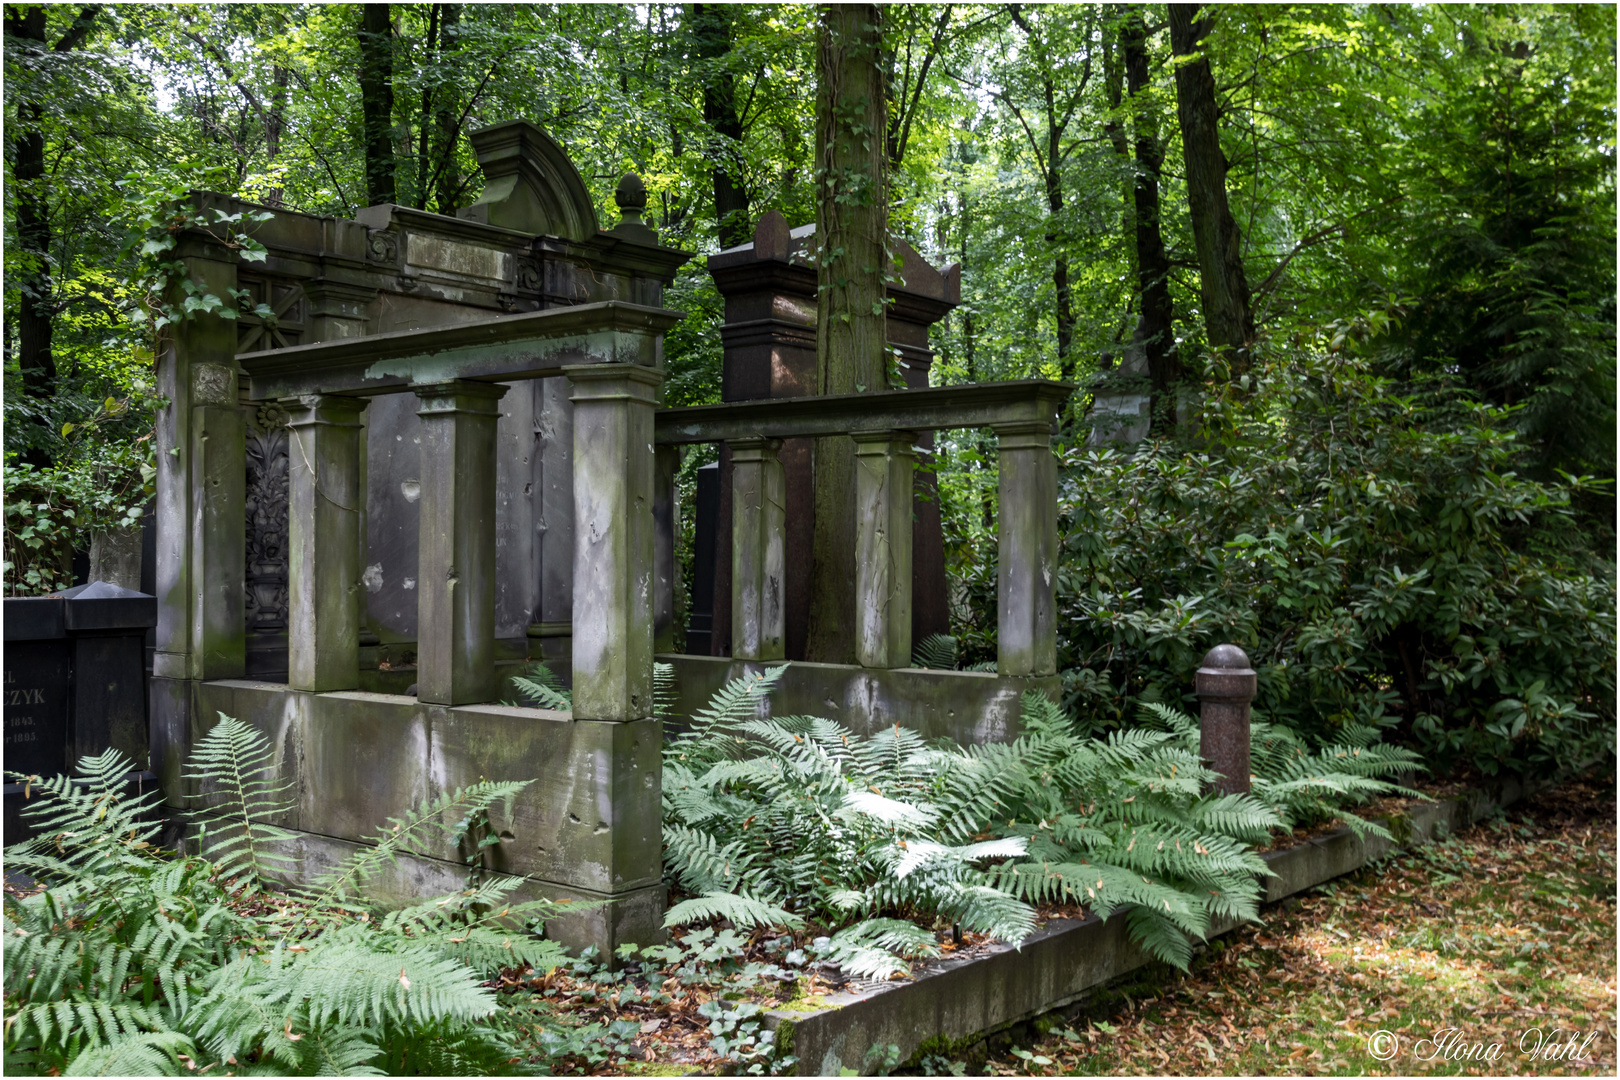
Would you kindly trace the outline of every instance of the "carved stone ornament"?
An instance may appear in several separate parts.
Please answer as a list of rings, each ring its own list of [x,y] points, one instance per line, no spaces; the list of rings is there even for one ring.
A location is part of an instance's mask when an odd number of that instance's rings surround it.
[[[533,260],[525,259],[518,259],[516,266],[516,274],[515,281],[517,289],[522,291],[537,292],[541,290],[543,282],[543,275],[540,265]]]
[[[206,363],[198,363],[193,368],[192,400],[195,405],[235,405],[235,396],[232,389],[233,379],[231,371],[224,366]]]
[[[387,230],[369,230],[367,250],[368,260],[397,266],[399,258],[398,234]]]
[[[288,616],[288,511],[289,416],[284,406],[269,401],[250,414],[246,435],[246,625],[249,633],[277,633],[286,631]]]

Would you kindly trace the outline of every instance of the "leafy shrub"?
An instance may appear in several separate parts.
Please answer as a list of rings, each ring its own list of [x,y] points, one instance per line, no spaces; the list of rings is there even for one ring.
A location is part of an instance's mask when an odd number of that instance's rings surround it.
[[[4,899],[7,1071],[177,1075],[210,1069],[275,1074],[410,1072],[445,1075],[521,1071],[524,1056],[494,993],[482,984],[506,967],[530,964],[543,970],[565,958],[561,948],[524,928],[557,912],[548,902],[513,903],[508,898],[518,880],[503,877],[471,885],[464,891],[380,916],[352,902],[353,886],[432,832],[456,838],[481,811],[516,794],[525,784],[480,783],[429,801],[380,831],[375,843],[326,876],[313,903],[262,889],[275,864],[263,847],[278,833],[254,817],[278,809],[276,785],[260,775],[273,760],[267,740],[241,723],[223,717],[199,745],[192,774],[216,790],[202,832],[203,855],[176,856],[154,847],[156,792],[131,799],[122,793],[131,764],[114,751],[79,762],[81,780],[25,778],[38,836],[6,850],[7,871],[27,873],[46,887],[34,895]]]
[[[1140,702],[1174,701],[1211,645],[1233,641],[1248,650],[1261,677],[1256,711],[1270,721],[1335,742],[1337,729],[1353,723],[1391,728],[1440,768],[1459,759],[1487,773],[1572,764],[1613,749],[1616,646],[1612,530],[1590,537],[1571,500],[1595,486],[1588,480],[1536,483],[1514,472],[1521,451],[1509,411],[1477,404],[1440,385],[1399,386],[1372,375],[1350,346],[1367,327],[1339,326],[1299,348],[1262,350],[1243,386],[1216,380],[1198,407],[1201,427],[1183,442],[1157,441],[1128,454],[1106,449],[1071,450],[1064,458],[1060,642],[1071,706],[1111,723],[1125,723]]]

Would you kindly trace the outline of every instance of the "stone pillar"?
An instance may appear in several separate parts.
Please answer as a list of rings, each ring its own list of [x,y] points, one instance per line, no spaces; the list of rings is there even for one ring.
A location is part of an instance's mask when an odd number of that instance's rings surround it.
[[[290,415],[288,510],[289,570],[289,687],[316,692],[359,688],[359,655],[362,516],[365,496],[360,466],[363,399],[329,395],[307,395],[282,400]]]
[[[913,532],[912,489],[914,435],[910,432],[873,431],[852,433],[856,447],[856,658],[863,667],[894,668],[910,666],[912,641]]]
[[[786,495],[784,469],[778,456],[779,440],[748,438],[730,442],[732,470],[732,655],[735,659],[761,661],[784,659],[785,638],[785,582]]]
[[[1036,676],[1056,674],[1056,646],[1055,577],[1057,570],[1057,464],[1050,445],[1050,423],[1042,421],[999,425],[994,428],[999,440],[998,613],[998,673],[1004,676]]]
[[[1220,776],[1212,789],[1219,794],[1248,793],[1251,789],[1250,744],[1251,705],[1257,689],[1257,675],[1244,651],[1235,645],[1221,644],[1209,651],[1195,675],[1195,692],[1200,702],[1200,755],[1208,766]]]
[[[155,583],[159,603],[153,676],[172,679],[236,678],[245,672],[245,437],[236,377],[236,323],[207,313],[173,324],[168,345],[158,362],[158,390],[171,402],[157,414],[157,445]],[[202,291],[228,299],[237,282],[234,258],[221,250],[216,257],[187,256],[186,272]]]
[[[494,663],[496,526],[495,443],[500,400],[508,389],[500,384],[454,381],[412,387],[418,397],[421,429],[418,606],[418,699],[436,704],[455,705],[489,702],[496,694]]]
[[[653,414],[664,372],[635,364],[607,363],[569,366],[563,370],[573,384],[574,545],[572,665],[573,714],[576,720],[633,721],[653,715],[653,633],[652,572],[654,549],[653,493],[654,483]]]
[[[654,556],[654,646],[656,652],[674,652],[677,627],[675,598],[680,589],[676,544],[680,533],[680,516],[677,502],[676,479],[680,467],[681,453],[678,446],[661,446],[655,448],[653,510],[655,533]]]

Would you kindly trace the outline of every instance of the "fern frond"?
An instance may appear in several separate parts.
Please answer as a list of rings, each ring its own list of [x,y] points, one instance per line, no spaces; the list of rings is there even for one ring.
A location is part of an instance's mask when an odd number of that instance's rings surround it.
[[[724,918],[740,926],[755,925],[763,927],[784,926],[797,929],[805,925],[802,919],[785,910],[748,897],[728,893],[710,892],[701,897],[688,899],[669,908],[665,913],[664,926],[669,927],[716,918]]]
[[[935,633],[924,638],[914,646],[911,662],[912,667],[917,668],[951,670],[956,667],[957,657],[957,642],[953,636]]]
[[[559,711],[572,712],[571,691],[564,687],[556,674],[545,663],[535,661],[526,674],[511,677],[512,685],[533,707]]]
[[[268,871],[286,871],[294,859],[278,852],[270,845],[294,839],[293,834],[261,820],[291,810],[291,782],[276,779],[276,750],[261,732],[219,711],[218,722],[199,742],[188,758],[185,778],[200,780],[204,786],[203,811],[193,815],[203,853],[219,865],[222,877],[246,876],[262,881]]]

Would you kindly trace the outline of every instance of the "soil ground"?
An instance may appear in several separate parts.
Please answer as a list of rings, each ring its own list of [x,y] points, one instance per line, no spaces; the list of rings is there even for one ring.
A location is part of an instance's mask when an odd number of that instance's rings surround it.
[[[1265,925],[1243,928],[1211,946],[1185,975],[1162,970],[990,1040],[977,1071],[1006,1075],[1616,1075],[1616,813],[1614,777],[1587,777],[1547,792],[1446,840],[1330,883],[1264,911]],[[962,1065],[935,1059],[929,1072]]]

